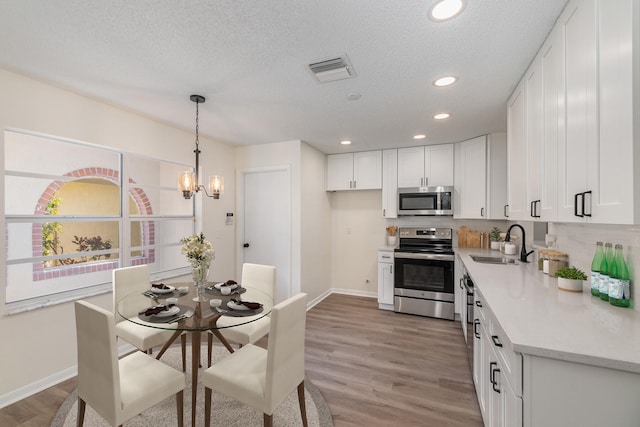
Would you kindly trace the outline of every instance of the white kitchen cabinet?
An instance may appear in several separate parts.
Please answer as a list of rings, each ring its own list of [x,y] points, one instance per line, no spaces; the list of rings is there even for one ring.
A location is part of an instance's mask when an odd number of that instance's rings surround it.
[[[382,250],[378,251],[378,304],[380,309],[390,310],[394,310],[394,253],[392,249],[388,250]]]
[[[528,210],[524,217],[528,220],[535,220],[540,217],[539,213],[541,202],[543,167],[542,158],[544,125],[543,118],[543,93],[542,88],[543,82],[542,61],[538,56],[531,65],[524,78],[524,89],[526,93],[526,152],[525,156],[526,162],[526,168],[523,172],[526,180],[526,190],[525,206]]]
[[[398,183],[397,181],[398,188],[405,188],[425,186],[452,186],[454,182],[454,148],[453,144],[443,144],[430,146],[404,148],[398,149]]]
[[[397,149],[389,149],[382,152],[382,202],[383,216],[384,218],[393,219],[397,218],[397,188],[398,170]]]
[[[603,426],[634,427],[640,425],[640,405],[638,405],[638,392],[640,381],[640,374],[554,359],[524,355],[524,381],[526,385],[523,418],[525,427],[552,426],[566,426],[599,427]]]
[[[564,137],[564,92],[562,32],[556,29],[550,35],[542,47],[540,57],[540,69],[542,73],[542,139],[534,145],[538,159],[539,171],[533,170],[535,193],[539,196],[530,197],[530,200],[540,200],[534,207],[534,212],[541,221],[553,221],[557,220],[558,192],[558,144]]]
[[[474,346],[474,379],[479,403],[485,426],[490,427],[518,427],[523,425],[523,403],[520,379],[522,375],[521,355],[513,352],[508,346],[497,322],[479,291],[476,289],[475,299],[477,303],[475,309],[478,313],[476,317],[478,323],[474,325],[475,344],[479,346],[478,350]]]
[[[508,130],[507,134],[508,146],[508,204],[507,215],[510,220],[521,220],[526,219],[526,187],[527,179],[526,158],[527,125],[526,120],[526,92],[524,86],[524,81],[521,81],[510,98],[507,105],[507,122]]]
[[[633,24],[638,20],[638,5],[631,0],[571,0],[565,9],[508,101],[508,179],[509,219],[616,224],[640,224],[640,185],[640,150],[635,147],[634,95],[639,93],[639,69],[634,66],[640,54],[638,38],[634,36]]]
[[[364,152],[337,154],[327,156],[327,191],[352,190],[382,189],[382,152],[378,150]]]
[[[506,219],[507,181],[507,149],[506,134],[499,133],[475,138],[455,144],[455,192],[454,217],[462,219]]]
[[[576,214],[583,215],[582,202],[592,200],[593,193],[583,194],[591,190],[589,183],[589,173],[597,173],[597,169],[591,169],[590,164],[595,159],[590,159],[595,154],[594,149],[598,144],[597,137],[598,120],[597,89],[597,45],[596,22],[595,18],[596,0],[570,2],[558,22],[564,36],[565,96],[565,137],[559,144],[558,156],[559,168],[559,196],[558,217],[559,221],[578,221]],[[590,216],[589,203],[584,208]]]

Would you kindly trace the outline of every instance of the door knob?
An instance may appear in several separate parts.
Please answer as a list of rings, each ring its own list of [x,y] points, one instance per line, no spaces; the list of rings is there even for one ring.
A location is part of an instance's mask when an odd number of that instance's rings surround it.
[[[250,246],[249,243],[244,243],[243,246],[244,248],[248,248]]]

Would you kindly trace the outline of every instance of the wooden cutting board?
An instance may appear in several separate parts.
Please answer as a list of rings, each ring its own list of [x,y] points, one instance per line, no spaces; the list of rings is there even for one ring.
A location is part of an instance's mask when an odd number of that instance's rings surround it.
[[[467,232],[468,230],[466,226],[462,226],[457,229],[458,242],[458,247],[467,247],[466,242],[467,237]]]
[[[466,238],[466,247],[475,248],[481,248],[481,233],[477,231],[473,230],[471,231],[467,231]]]

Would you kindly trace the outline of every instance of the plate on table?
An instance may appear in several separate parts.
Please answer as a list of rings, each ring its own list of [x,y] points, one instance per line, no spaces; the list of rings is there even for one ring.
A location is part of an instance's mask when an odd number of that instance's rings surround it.
[[[173,306],[168,308],[168,309],[152,315],[152,316],[161,318],[164,317],[170,317],[175,315],[179,313],[181,308],[177,306]]]
[[[239,304],[232,300],[227,302],[227,306],[229,309],[241,311],[245,311],[256,310],[262,307],[262,306],[259,307],[255,309],[252,309],[248,307],[243,304]]]
[[[157,294],[165,294],[173,292],[175,289],[175,287],[167,285],[162,285],[164,286],[163,288],[157,287],[151,287],[150,291]]]
[[[238,285],[236,284],[227,285],[226,283],[218,283],[214,285],[215,290],[216,289],[219,290],[224,287],[232,290],[238,287]]]

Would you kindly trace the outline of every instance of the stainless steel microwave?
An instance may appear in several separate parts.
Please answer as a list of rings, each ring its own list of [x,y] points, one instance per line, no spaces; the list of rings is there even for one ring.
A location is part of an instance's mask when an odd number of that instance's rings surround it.
[[[453,216],[453,194],[454,190],[452,186],[432,186],[430,187],[404,188],[398,189],[398,200],[397,211],[398,215]]]

